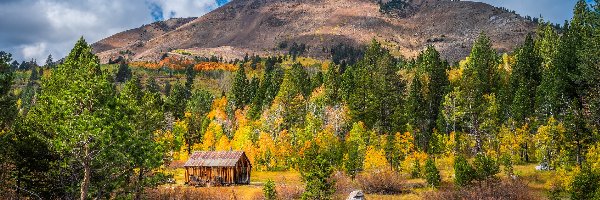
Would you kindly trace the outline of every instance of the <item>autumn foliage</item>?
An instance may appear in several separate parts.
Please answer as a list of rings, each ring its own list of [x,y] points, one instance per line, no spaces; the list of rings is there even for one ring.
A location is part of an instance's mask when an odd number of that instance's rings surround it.
[[[129,63],[130,66],[156,70],[165,67],[174,70],[184,70],[188,66],[193,66],[195,71],[208,71],[217,70],[234,71],[238,68],[233,64],[217,62],[196,62],[196,61],[184,58],[172,57],[167,57],[162,60],[158,62],[140,61],[133,62]]]

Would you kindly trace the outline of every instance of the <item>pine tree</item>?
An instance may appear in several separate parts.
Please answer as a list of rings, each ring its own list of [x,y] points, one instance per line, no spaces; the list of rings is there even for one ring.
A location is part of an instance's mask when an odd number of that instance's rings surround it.
[[[367,49],[364,58],[355,65],[345,71],[343,76],[342,87],[342,94],[350,109],[350,115],[354,121],[362,121],[371,128],[375,127],[385,133],[389,133],[399,131],[399,124],[401,124],[402,100],[400,96],[404,90],[404,86],[396,73],[398,71],[396,58],[395,60],[388,51],[381,46],[375,39]]]
[[[303,126],[306,109],[305,102],[308,95],[304,93],[310,88],[310,84],[306,78],[307,74],[302,68],[300,64],[294,64],[290,70],[285,74],[278,93],[272,106],[273,108],[278,106],[282,109],[283,125],[282,129],[288,129],[294,127],[301,127]]]
[[[333,172],[333,169],[330,162],[324,154],[322,154],[319,146],[315,144],[311,144],[305,152],[299,167],[302,178],[306,185],[304,193],[302,195],[302,200],[323,199],[332,199],[332,196],[335,191],[335,187],[334,186],[335,182],[330,178]]]
[[[51,54],[49,54],[46,60],[45,65],[46,68],[50,68],[54,67],[54,65],[53,58]]]
[[[214,98],[214,96],[209,92],[205,90],[200,89],[193,92],[191,97],[186,106],[186,112],[192,114],[188,117],[186,119],[188,126],[187,132],[183,135],[185,142],[187,146],[187,151],[190,155],[192,152],[192,145],[202,142],[202,135],[206,129],[206,127],[204,124],[204,119],[206,119],[206,115],[210,112]]]
[[[156,173],[153,169],[157,168],[163,165],[165,159],[164,154],[163,147],[160,143],[156,141],[155,131],[159,130],[163,127],[164,119],[164,115],[160,105],[160,96],[155,95],[147,90],[142,90],[140,79],[136,76],[126,83],[120,94],[120,100],[129,107],[127,115],[132,117],[130,121],[134,126],[132,130],[127,144],[136,147],[128,150],[128,154],[131,155],[131,163],[133,167],[138,169],[133,187],[133,191],[135,191],[135,199],[141,199],[144,188],[156,186],[160,181],[162,173]]]
[[[122,60],[119,65],[119,67],[115,77],[115,81],[121,83],[123,83],[131,79],[132,75],[131,68],[130,70],[129,65]]]
[[[339,70],[339,66],[337,65],[330,65],[327,69],[327,70],[324,76],[324,86],[326,98],[326,102],[328,105],[332,105],[341,101],[342,100],[341,87],[342,78]]]
[[[61,155],[60,162],[66,165],[56,166],[67,172],[72,173],[72,177],[78,177],[69,183],[64,184],[68,191],[79,191],[78,198],[83,199],[98,195],[98,189],[109,181],[117,188],[125,182],[119,178],[108,180],[93,179],[93,177],[120,177],[115,172],[121,173],[132,159],[125,146],[112,144],[124,144],[132,138],[128,131],[133,130],[125,115],[122,111],[129,107],[119,102],[113,86],[108,80],[108,74],[101,71],[98,58],[92,53],[92,48],[81,38],[62,64],[48,78],[42,81],[42,89],[36,104],[27,116],[30,127],[40,127],[38,131],[45,134],[46,140],[53,144],[55,151]]]
[[[428,150],[430,140],[440,112],[440,107],[446,94],[449,83],[446,71],[448,68],[448,64],[440,58],[439,52],[432,46],[428,46],[426,50],[419,55],[414,63],[415,67],[415,76],[410,89],[407,104],[407,114],[409,120],[409,124],[418,131],[417,138],[417,143],[421,149]]]
[[[177,82],[174,87],[173,91],[171,92],[170,96],[167,97],[166,103],[167,107],[167,111],[171,112],[176,119],[183,119],[186,106],[187,102],[187,90],[184,85],[180,84],[182,83]]]
[[[425,177],[428,184],[429,185],[433,187],[438,187],[440,186],[441,178],[439,171],[435,165],[435,162],[430,158],[431,159],[427,159],[425,166]]]
[[[540,54],[536,51],[534,41],[530,34],[526,38],[524,43],[518,51],[515,64],[512,70],[512,74],[510,80],[511,93],[515,95],[512,101],[510,116],[515,120],[521,123],[527,123],[528,118],[533,117],[535,105],[535,92],[541,80],[541,72],[542,60],[538,55]]]
[[[458,101],[464,103],[463,107],[467,114],[464,120],[465,126],[469,128],[469,132],[475,139],[475,151],[480,153],[483,149],[483,142],[486,136],[493,134],[488,131],[483,130],[484,120],[488,119],[484,113],[489,107],[487,96],[489,97],[495,94],[498,90],[497,86],[498,80],[498,73],[497,69],[498,63],[498,56],[493,48],[489,39],[486,35],[482,33],[475,43],[464,67],[463,75],[460,84],[459,90],[463,99]]]
[[[17,113],[16,102],[16,98],[12,92],[12,88],[14,77],[13,71],[8,63],[12,60],[12,55],[3,51],[0,51],[0,113],[4,113],[0,115],[0,130],[4,130],[8,128],[14,119]]]
[[[423,88],[422,87],[421,82],[418,78],[420,77],[415,76],[410,87],[409,92],[407,99],[406,112],[408,124],[411,126],[416,133],[416,143],[420,148],[425,148],[428,142],[430,137],[429,132],[427,129],[427,124],[429,120],[425,109],[426,103],[422,93]]]
[[[462,155],[460,155],[455,158],[454,165],[455,177],[454,182],[459,186],[466,186],[470,184],[476,178],[475,174],[475,170]]]
[[[234,82],[233,82],[231,91],[232,95],[231,96],[231,100],[236,108],[243,108],[248,102],[249,97],[245,94],[247,93],[248,81],[243,65],[240,65],[237,70],[234,78]]]

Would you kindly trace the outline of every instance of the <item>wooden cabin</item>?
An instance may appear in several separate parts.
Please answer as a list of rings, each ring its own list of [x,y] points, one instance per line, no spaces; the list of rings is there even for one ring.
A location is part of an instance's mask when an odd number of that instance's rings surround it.
[[[250,175],[252,167],[250,161],[243,151],[196,151],[191,155],[184,165],[185,169],[186,184],[197,186],[218,186],[229,185],[250,184]]]

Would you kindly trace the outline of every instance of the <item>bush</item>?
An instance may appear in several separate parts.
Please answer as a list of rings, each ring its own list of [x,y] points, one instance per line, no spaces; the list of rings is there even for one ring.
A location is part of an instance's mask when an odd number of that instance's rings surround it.
[[[269,179],[269,180],[266,181],[263,187],[263,191],[265,199],[268,200],[275,200],[277,196],[277,193],[275,189],[275,185],[274,181]]]
[[[441,178],[439,171],[435,165],[434,161],[432,159],[428,159],[426,162],[425,167],[425,177],[427,181],[428,185],[432,186],[433,187],[438,187],[440,186]]]
[[[292,185],[282,184],[278,184],[276,188],[277,193],[278,197],[277,199],[285,199],[283,200],[292,199],[300,199],[305,189],[298,185]]]
[[[600,193],[600,175],[594,172],[588,167],[584,167],[579,174],[576,175],[571,185],[571,198],[575,200],[582,199],[597,199],[593,197],[595,196],[599,197],[598,195],[594,195]]]
[[[532,200],[537,198],[531,195],[533,192],[529,190],[528,186],[519,180],[510,180],[500,181],[497,179],[488,179],[490,180],[483,181],[479,184],[472,186],[456,189],[442,190],[442,189],[425,193],[423,199],[449,200],[464,199],[500,199],[523,200]]]
[[[481,181],[496,177],[494,176],[499,173],[499,167],[496,161],[492,158],[488,156],[486,156],[482,154],[478,154],[475,158],[475,159],[473,163],[475,169],[476,179],[480,181]]]
[[[455,174],[455,180],[456,185],[461,186],[465,186],[470,184],[475,178],[475,171],[465,158],[462,156],[458,156],[455,160],[454,166]]]
[[[396,172],[390,170],[386,170],[373,173],[363,173],[356,177],[356,181],[360,184],[362,190],[369,194],[398,194],[408,192],[411,188],[407,188],[404,182],[402,177]]]
[[[353,182],[351,178],[343,172],[339,171],[335,173],[334,174],[332,178],[334,180],[335,184],[335,199],[338,197],[344,197],[341,199],[343,199],[348,196],[348,194],[357,189],[358,188]]]
[[[411,178],[421,178],[421,168],[420,163],[418,159],[415,159],[415,161],[413,165],[413,167],[411,171]]]
[[[173,199],[187,200],[198,199],[225,200],[234,199],[238,199],[241,197],[235,193],[233,189],[224,187],[202,188],[182,187],[168,188],[162,187],[146,190],[143,199],[166,199],[164,200]]]

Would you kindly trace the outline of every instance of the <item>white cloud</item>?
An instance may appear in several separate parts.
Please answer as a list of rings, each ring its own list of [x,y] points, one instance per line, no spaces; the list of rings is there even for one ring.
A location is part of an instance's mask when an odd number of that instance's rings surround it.
[[[47,48],[47,44],[45,43],[37,43],[39,44],[28,45],[24,45],[22,48],[22,53],[25,58],[37,58],[36,60],[40,61],[41,59],[38,58],[43,58],[43,57],[48,55]]]
[[[50,24],[54,29],[59,30],[65,30],[70,32],[78,29],[94,27],[98,23],[99,19],[98,13],[89,12],[85,11],[87,10],[70,8],[69,4],[57,2],[44,0],[39,3],[43,9],[41,12],[45,13],[48,20]]]
[[[154,3],[159,6],[163,13],[164,18],[177,17],[198,17],[218,7],[217,0],[0,0],[0,38],[0,50],[12,53],[14,59],[23,60],[28,60],[32,59],[43,60],[50,54],[57,59],[64,57],[71,49],[76,41],[82,36],[91,44],[116,33],[154,22],[148,3]],[[169,13],[174,13],[173,17]]]

